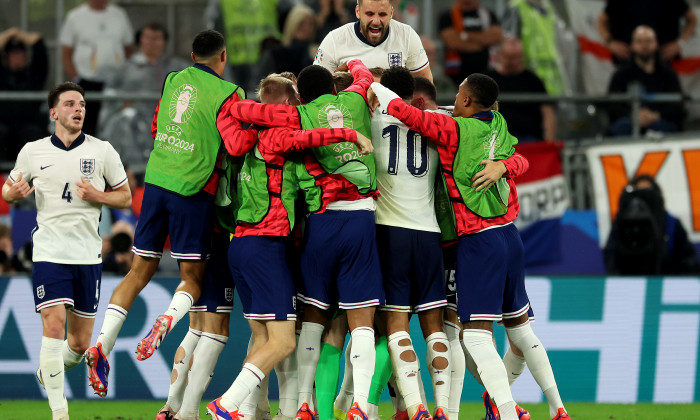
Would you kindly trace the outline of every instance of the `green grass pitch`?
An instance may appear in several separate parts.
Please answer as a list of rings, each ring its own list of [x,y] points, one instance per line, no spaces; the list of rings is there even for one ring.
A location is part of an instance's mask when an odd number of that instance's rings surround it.
[[[648,403],[632,404],[614,404],[570,403],[566,405],[572,420],[668,420],[700,418],[700,404],[652,404]],[[163,401],[121,401],[77,400],[69,402],[69,412],[71,420],[153,420],[158,410],[162,405]],[[28,400],[0,400],[0,420],[16,420],[51,419],[47,401]],[[480,403],[462,403],[459,420],[482,420],[485,413]],[[522,404],[531,414],[533,420],[545,420],[550,419],[546,404]],[[380,406],[380,418],[389,420],[393,413],[391,403],[383,402]],[[206,415],[205,404],[202,404],[200,415],[202,419],[210,419]],[[276,412],[276,403],[272,403],[272,411]]]

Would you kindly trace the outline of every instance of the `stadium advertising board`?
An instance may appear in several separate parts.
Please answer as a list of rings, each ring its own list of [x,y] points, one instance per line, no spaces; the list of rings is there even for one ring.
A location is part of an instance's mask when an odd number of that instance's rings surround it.
[[[700,336],[700,278],[681,278],[529,277],[527,285],[536,317],[534,329],[547,349],[564,401],[633,402],[700,402],[698,352]],[[178,279],[155,279],[134,302],[111,357],[112,371],[108,398],[127,399],[166,399],[173,355],[187,328],[187,321],[179,323],[156,354],[146,361],[138,363],[133,355],[136,344],[150,329],[152,320],[167,303]],[[33,310],[31,281],[25,277],[0,278],[0,398],[46,398],[34,375],[38,364],[41,329],[40,317]],[[231,338],[221,357],[205,399],[220,395],[228,388],[243,360],[250,332],[236,301],[231,324]],[[80,365],[67,373],[67,398],[97,398],[89,387],[84,366]],[[519,402],[540,402],[543,395],[527,370],[513,386],[514,395]],[[108,298],[120,279],[104,278],[96,326],[101,324]],[[463,396],[464,401],[477,401],[484,390],[467,374]],[[424,360],[425,349],[418,324],[412,324],[412,333],[419,357]],[[501,353],[505,352],[505,331],[499,326],[495,334]],[[270,399],[277,399],[276,378],[271,378]],[[422,368],[424,383],[431,383],[426,369]],[[430,400],[432,392],[426,388]]]
[[[663,192],[667,211],[681,220],[692,242],[700,242],[700,140],[669,139],[659,142],[647,142],[614,144],[590,147],[586,152],[594,190],[600,241],[601,246],[605,244],[610,230],[611,222],[617,213],[620,195],[624,188],[633,177],[640,174],[648,174],[654,176]]]

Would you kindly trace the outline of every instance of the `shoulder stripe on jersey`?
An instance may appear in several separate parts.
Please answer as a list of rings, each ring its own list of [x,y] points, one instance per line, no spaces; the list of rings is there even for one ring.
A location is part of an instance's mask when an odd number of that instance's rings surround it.
[[[423,65],[415,69],[409,69],[410,72],[416,72],[421,70],[429,65],[429,61],[426,61]]]

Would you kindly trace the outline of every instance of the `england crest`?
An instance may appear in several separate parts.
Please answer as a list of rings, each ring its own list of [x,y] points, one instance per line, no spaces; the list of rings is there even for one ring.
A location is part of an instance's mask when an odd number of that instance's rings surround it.
[[[94,173],[95,167],[95,159],[81,159],[80,162],[80,171],[84,176],[88,176]]]
[[[402,53],[400,52],[398,53],[389,53],[388,56],[389,66],[392,67],[398,66],[402,66]]]
[[[233,288],[225,288],[225,300],[228,302],[232,302],[233,298]]]
[[[44,285],[42,285],[36,288],[37,297],[38,299],[42,299],[46,296],[45,295]]]

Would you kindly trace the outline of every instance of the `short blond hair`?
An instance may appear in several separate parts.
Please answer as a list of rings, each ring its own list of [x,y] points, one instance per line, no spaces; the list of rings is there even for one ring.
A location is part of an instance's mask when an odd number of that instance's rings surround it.
[[[296,97],[296,91],[293,82],[288,78],[282,76],[276,73],[272,73],[260,81],[256,92],[261,102],[266,103],[280,103],[287,99]]]

